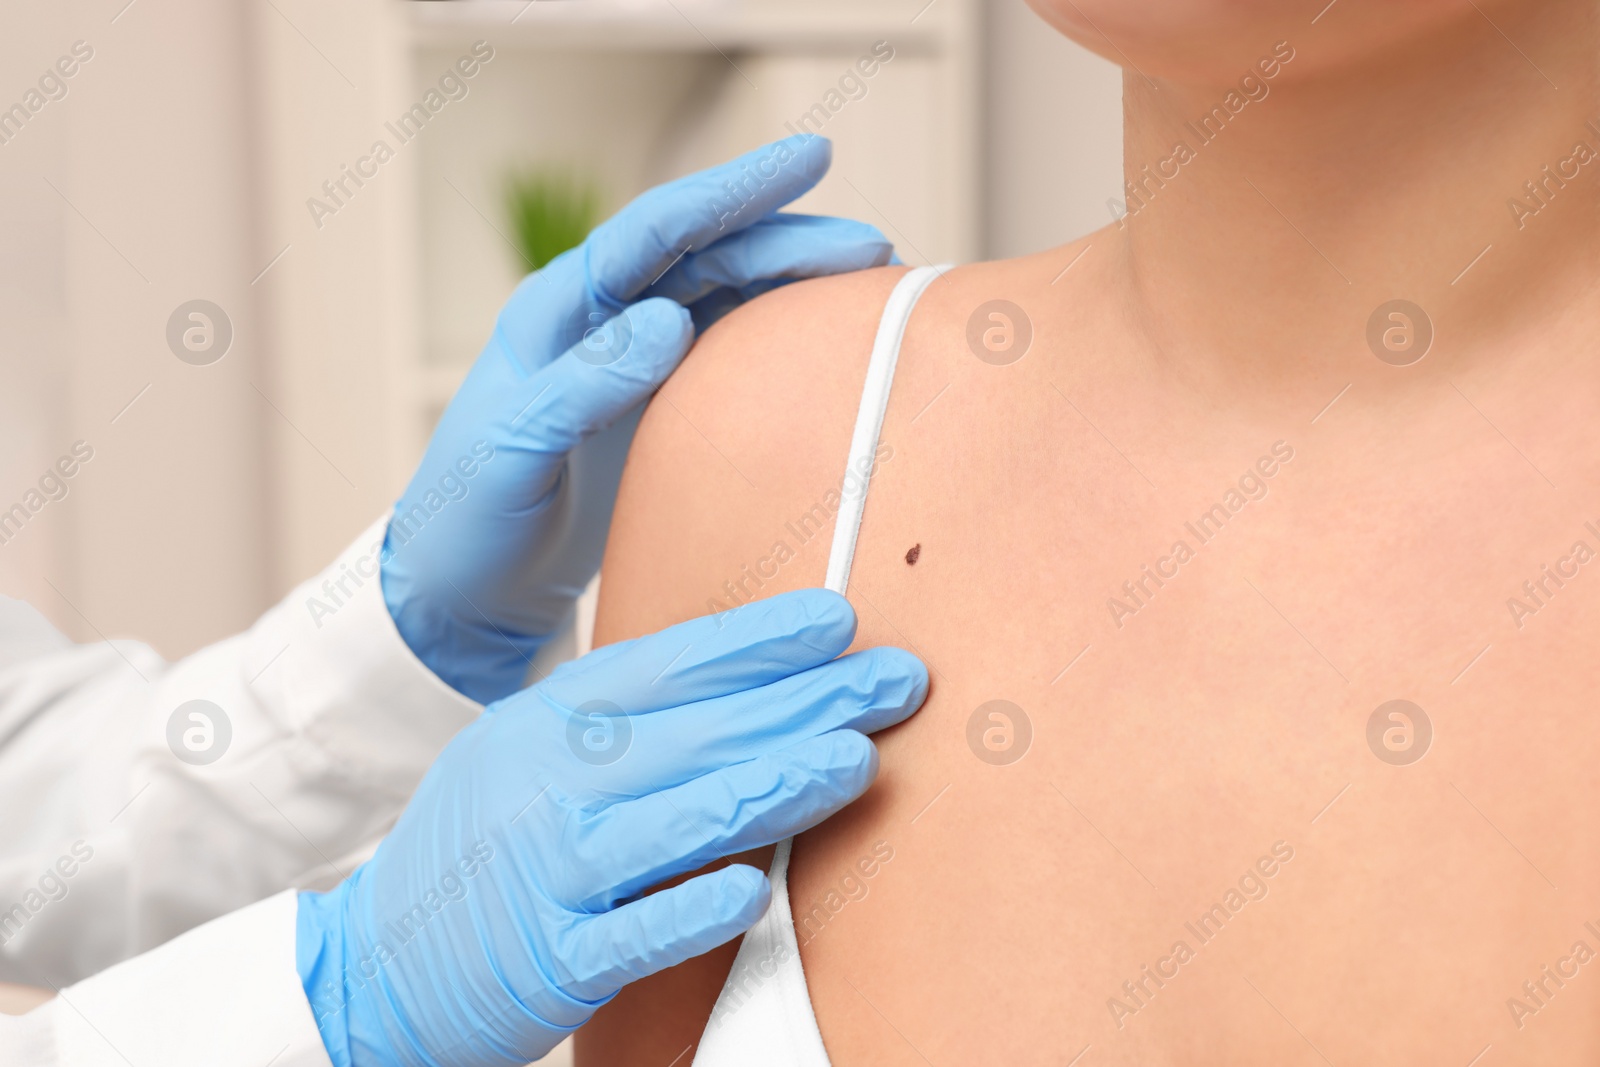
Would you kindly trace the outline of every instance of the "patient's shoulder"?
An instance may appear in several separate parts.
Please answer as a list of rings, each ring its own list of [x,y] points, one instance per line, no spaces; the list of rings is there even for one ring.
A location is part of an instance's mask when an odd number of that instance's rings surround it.
[[[831,433],[842,427],[847,441],[877,325],[889,294],[906,269],[887,267],[790,283],[738,308],[706,331],[677,373],[664,386],[651,414],[653,422],[687,420],[708,439],[692,447],[694,434],[674,435],[669,428],[653,425],[642,431],[650,435],[636,451],[666,447],[675,435],[692,446],[682,458],[705,462],[709,471],[755,491],[772,490],[823,461]]]
[[[739,307],[708,329],[644,413],[627,465],[603,569],[606,590],[626,590],[626,596],[604,595],[597,642],[621,639],[742,600],[821,582],[828,537],[803,543],[784,528],[840,482],[871,347],[884,304],[905,267],[888,267],[791,283]]]
[[[788,283],[748,302],[727,314],[702,335],[677,375],[664,386],[664,391],[696,389],[715,383],[727,388],[767,376],[782,351],[815,350],[826,360],[828,350],[865,339],[869,344],[883,307],[894,285],[909,269],[903,266],[887,266]],[[824,368],[819,366],[792,364],[797,382]],[[766,355],[755,361],[748,359],[753,345],[765,350]],[[836,369],[841,370],[853,361],[845,355]]]
[[[621,640],[750,599],[823,582],[832,526],[816,527],[835,510],[873,341],[887,300],[907,267],[885,267],[785,285],[737,309],[707,331],[647,409],[630,454],[603,568],[605,579],[596,640]],[[1026,348],[1028,341],[1007,329],[1033,330],[1022,307],[1060,306],[1068,294],[1050,283],[1080,250],[1069,247],[1019,259],[979,263],[941,272],[919,300],[908,327],[893,386],[895,398],[886,435],[978,365],[972,345],[1007,337]],[[1012,401],[998,378],[979,389],[962,387],[963,403],[1003,407]]]

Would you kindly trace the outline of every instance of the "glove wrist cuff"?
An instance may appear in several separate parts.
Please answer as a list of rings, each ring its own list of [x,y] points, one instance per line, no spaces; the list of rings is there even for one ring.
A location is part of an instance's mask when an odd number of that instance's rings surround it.
[[[334,1067],[351,1067],[347,990],[344,983],[345,946],[343,908],[348,882],[326,893],[301,892],[298,896],[296,922],[296,968],[324,1045]]]

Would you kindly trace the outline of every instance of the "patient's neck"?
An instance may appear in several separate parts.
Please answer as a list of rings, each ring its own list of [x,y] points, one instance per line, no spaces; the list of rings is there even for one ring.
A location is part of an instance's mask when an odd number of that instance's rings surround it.
[[[1140,314],[1157,357],[1212,385],[1324,380],[1345,375],[1366,347],[1365,326],[1374,308],[1396,297],[1414,301],[1432,317],[1441,357],[1414,369],[1424,374],[1458,370],[1537,328],[1575,336],[1600,324],[1600,94],[1600,6],[1592,0],[1551,0],[1511,10],[1482,3],[1447,28],[1353,68],[1329,69],[1318,61],[1318,27],[1311,24],[1279,48],[1277,76],[1250,83],[1250,96],[1235,84],[1185,85],[1125,76],[1127,215],[1120,233]],[[1178,143],[1188,146],[1187,161],[1174,160]],[[1258,50],[1272,58],[1274,41]]]

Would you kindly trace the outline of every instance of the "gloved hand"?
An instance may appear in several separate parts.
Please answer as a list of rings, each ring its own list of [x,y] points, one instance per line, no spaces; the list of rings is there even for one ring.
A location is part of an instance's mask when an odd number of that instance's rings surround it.
[[[594,231],[587,240],[522,282],[502,310],[494,333],[440,422],[418,470],[396,506],[381,558],[382,590],[399,632],[419,659],[457,691],[486,703],[520,689],[534,654],[560,628],[572,603],[599,567],[621,470],[641,405],[677,366],[699,330],[746,299],[791,280],[881,265],[891,259],[892,247],[874,227],[844,220],[774,213],[817,183],[829,166],[832,145],[824,138],[802,134],[771,144],[732,162],[648,191]]]
[[[540,1057],[628,983],[721,945],[751,926],[769,904],[770,886],[762,871],[735,864],[637,900],[640,891],[723,856],[781,840],[819,822],[865,791],[877,772],[876,749],[864,735],[909,717],[927,694],[927,671],[910,653],[882,647],[835,659],[854,638],[855,616],[844,598],[819,588],[786,594],[600,650],[560,667],[544,682],[492,706],[448,745],[373,858],[333,891],[299,897],[298,969],[335,1067],[380,1065],[518,1066]]]

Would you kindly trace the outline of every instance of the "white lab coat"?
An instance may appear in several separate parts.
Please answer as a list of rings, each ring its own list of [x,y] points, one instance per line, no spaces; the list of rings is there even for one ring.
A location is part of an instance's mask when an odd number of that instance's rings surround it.
[[[295,887],[327,887],[346,875],[390,826],[439,750],[482,709],[444,684],[411,654],[385,609],[377,575],[380,520],[321,575],[300,586],[245,632],[170,665],[137,641],[74,645],[25,604],[0,598],[0,981],[58,988],[57,998],[23,1017],[0,1017],[0,1065],[150,1065],[154,1067],[326,1067],[328,1060],[295,968]],[[180,704],[202,698],[222,708],[232,734],[224,755],[207,765],[185,763],[168,744],[168,721]]]

